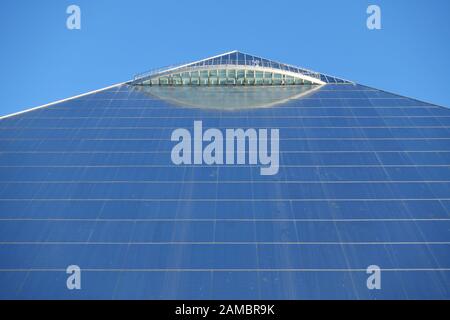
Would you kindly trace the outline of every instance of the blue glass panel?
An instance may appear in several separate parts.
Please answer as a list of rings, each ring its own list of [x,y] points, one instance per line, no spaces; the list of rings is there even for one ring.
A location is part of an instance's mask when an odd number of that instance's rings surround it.
[[[450,282],[450,232],[450,110],[437,106],[359,85],[343,84],[339,79],[323,76],[322,81],[333,82],[303,97],[292,98],[272,108],[223,112],[181,107],[125,85],[2,120],[0,128],[0,298],[106,298],[301,299],[310,298],[353,299],[450,298],[445,284]],[[172,131],[176,128],[192,128],[193,120],[202,120],[205,128],[280,128],[280,170],[276,176],[261,176],[259,165],[175,166],[170,159]],[[66,267],[73,264],[96,271],[83,273],[83,290],[73,293],[65,289]],[[376,293],[367,290],[365,270],[371,263],[392,271],[383,273],[383,290]],[[210,63],[255,61],[271,62],[239,53],[215,59]]]
[[[245,65],[245,55],[239,52],[238,51],[237,56],[238,64],[241,65]]]

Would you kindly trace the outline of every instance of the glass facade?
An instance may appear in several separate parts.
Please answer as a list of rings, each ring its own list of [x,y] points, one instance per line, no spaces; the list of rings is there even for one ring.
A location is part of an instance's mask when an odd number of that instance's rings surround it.
[[[291,96],[272,107],[223,111],[199,107],[185,107],[166,98],[145,92],[142,87],[126,84],[0,120],[0,298],[209,299],[450,299],[450,109],[355,84],[325,84],[301,97]],[[259,166],[247,165],[176,166],[170,161],[172,131],[177,128],[191,129],[195,120],[202,120],[204,128],[278,128],[280,132],[280,169],[276,176],[260,176]],[[171,81],[209,81],[274,81],[278,76],[235,68],[231,70],[174,76]],[[66,267],[75,264],[82,268],[82,290],[66,290]],[[382,270],[382,290],[368,290],[366,268],[377,264]],[[234,96],[233,87],[221,94]],[[237,53],[238,64],[247,59]],[[184,88],[160,87],[164,90],[178,90]]]

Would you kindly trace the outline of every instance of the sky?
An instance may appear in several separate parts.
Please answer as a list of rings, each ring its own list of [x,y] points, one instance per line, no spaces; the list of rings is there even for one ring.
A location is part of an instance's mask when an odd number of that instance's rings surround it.
[[[2,0],[0,6],[0,115],[8,114],[129,80],[136,74],[151,69],[177,63],[192,61],[236,49],[248,53],[314,70],[380,89],[444,106],[450,107],[450,1],[446,0],[291,0],[264,1],[258,0],[191,0],[187,1],[111,0]],[[379,5],[381,12],[381,30],[369,30],[366,25],[368,5]],[[70,4],[81,8],[81,30],[69,30],[65,24],[69,16],[65,11]]]

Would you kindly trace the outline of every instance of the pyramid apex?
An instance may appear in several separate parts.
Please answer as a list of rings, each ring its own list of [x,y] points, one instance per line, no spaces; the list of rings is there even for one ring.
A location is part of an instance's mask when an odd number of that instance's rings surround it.
[[[264,80],[259,81],[254,79],[260,77],[266,79],[274,77],[273,81],[267,81],[268,84],[312,84],[321,85],[329,83],[351,83],[351,82],[303,68],[283,63],[257,56],[244,53],[238,50],[234,50],[200,60],[184,64],[154,70],[141,74],[135,75],[133,83],[146,85],[159,84],[174,84],[173,78],[177,78],[175,82],[177,85],[180,79],[182,84],[187,83],[192,84],[211,84],[210,78],[202,82],[203,79],[195,80],[194,83],[190,80],[187,82],[180,78],[182,73],[186,73],[194,72],[194,77],[198,77],[197,72],[202,71],[212,72],[216,74],[223,69],[233,71],[230,81],[227,81],[231,77],[227,75],[225,80],[221,81],[221,76],[212,76],[218,79],[213,80],[213,84],[238,84],[238,78],[237,71],[244,72],[247,79],[247,73],[252,74],[253,80],[248,81],[244,80],[243,84],[266,84]],[[191,73],[189,78],[192,78]]]

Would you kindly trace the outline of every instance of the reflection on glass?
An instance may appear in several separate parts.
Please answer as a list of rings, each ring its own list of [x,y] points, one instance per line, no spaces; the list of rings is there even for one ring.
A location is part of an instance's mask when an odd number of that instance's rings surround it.
[[[320,85],[304,85],[300,86],[256,86],[247,87],[227,86],[221,87],[215,86],[211,87],[195,86],[139,86],[135,88],[144,93],[183,107],[189,107],[218,110],[227,110],[232,111],[245,109],[273,107],[280,103],[284,103],[292,99],[297,99],[321,87]]]

